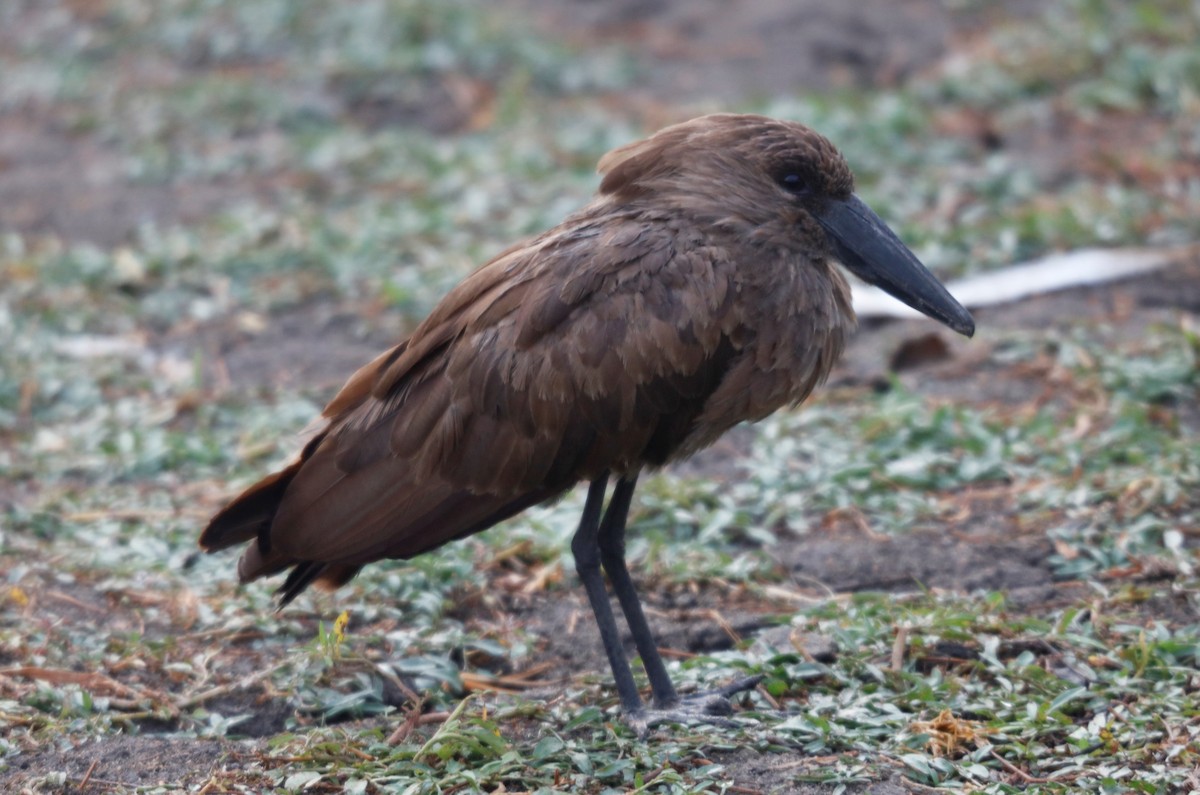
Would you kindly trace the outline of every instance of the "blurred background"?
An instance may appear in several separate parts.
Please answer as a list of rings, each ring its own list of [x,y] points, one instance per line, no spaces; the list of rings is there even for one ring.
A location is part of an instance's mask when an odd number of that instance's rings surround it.
[[[864,0],[558,0],[0,0],[0,724],[0,785],[31,788],[104,780],[112,791],[162,781],[179,788],[382,788],[386,780],[433,788],[649,787],[650,791],[829,791],[907,781],[992,792],[1064,769],[1063,786],[1131,777],[1179,792],[1197,761],[1197,719],[1183,712],[1198,646],[1194,547],[1200,539],[1200,258],[1200,4],[1194,0]],[[412,328],[456,281],[514,241],[550,227],[592,195],[601,154],[667,124],[711,111],[758,112],[808,123],[843,149],[865,198],[942,278],[969,277],[1057,253],[1094,248],[1164,251],[1165,267],[1127,282],[1042,296],[978,312],[978,338],[963,342],[920,321],[867,322],[825,392],[805,409],[732,434],[712,452],[651,479],[639,494],[630,549],[660,637],[686,661],[677,677],[709,685],[749,668],[770,674],[763,708],[820,715],[740,738],[742,747],[791,755],[788,767],[681,735],[632,757],[611,720],[602,653],[582,610],[568,551],[578,497],[413,563],[374,566],[338,596],[312,595],[276,616],[267,585],[235,589],[234,555],[198,559],[194,538],[223,500],[293,454],[299,433],[348,374]],[[400,683],[428,692],[433,715],[466,705],[476,727],[427,748],[431,729],[382,745],[409,702],[377,664],[400,659]],[[944,707],[990,728],[994,753],[946,751],[927,722]],[[531,701],[499,720],[464,693],[528,690]],[[993,681],[946,665],[966,659],[1015,684],[1003,704],[990,701]],[[891,665],[900,677],[868,685],[855,672]],[[1055,668],[1064,658],[1092,660],[1084,675]],[[330,629],[344,608],[352,615],[347,637]],[[485,768],[495,775],[467,785],[454,776]],[[327,743],[329,758],[301,757],[311,743]],[[1054,636],[1057,646],[1019,645],[1030,636]]]

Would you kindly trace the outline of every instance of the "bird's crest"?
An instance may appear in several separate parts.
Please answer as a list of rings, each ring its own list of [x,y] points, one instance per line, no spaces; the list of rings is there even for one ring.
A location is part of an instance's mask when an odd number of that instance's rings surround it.
[[[597,172],[604,176],[598,190],[602,194],[618,194],[639,192],[637,186],[669,172],[676,167],[666,155],[694,134],[694,127],[685,123],[670,127],[648,138],[619,147],[605,154],[598,163]]]

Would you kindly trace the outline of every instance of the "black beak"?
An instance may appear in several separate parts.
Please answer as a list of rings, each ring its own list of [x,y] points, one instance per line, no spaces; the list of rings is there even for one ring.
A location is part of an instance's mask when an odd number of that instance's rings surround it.
[[[842,264],[864,281],[877,286],[914,309],[944,324],[955,331],[969,337],[974,335],[975,323],[969,312],[951,296],[945,288],[871,209],[856,196],[843,201],[833,201],[814,215],[829,236],[835,255]]]

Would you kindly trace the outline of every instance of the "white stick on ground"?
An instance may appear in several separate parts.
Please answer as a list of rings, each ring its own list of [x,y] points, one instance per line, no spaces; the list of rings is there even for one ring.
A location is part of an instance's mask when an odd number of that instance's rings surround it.
[[[1117,281],[1161,268],[1200,254],[1200,243],[1159,249],[1133,248],[1107,249],[1086,249],[1054,255],[1001,270],[950,282],[945,286],[959,302],[970,309],[999,305],[1029,297],[1081,286]],[[922,315],[876,287],[856,284],[854,292],[854,308],[859,317],[915,318]]]

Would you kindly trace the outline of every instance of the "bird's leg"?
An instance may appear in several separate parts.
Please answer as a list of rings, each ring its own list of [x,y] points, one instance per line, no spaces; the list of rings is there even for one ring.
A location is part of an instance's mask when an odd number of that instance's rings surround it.
[[[641,715],[643,704],[624,653],[624,649],[606,591],[600,567],[600,553],[597,538],[600,529],[601,511],[608,480],[606,473],[593,480],[589,488],[581,520],[571,544],[577,571],[586,591],[612,671],[624,715]]]
[[[600,527],[598,540],[600,557],[626,619],[650,683],[655,706],[659,708],[674,706],[679,700],[657,648],[657,644],[649,627],[625,561],[625,532],[627,517],[637,478],[636,474],[618,479]]]
[[[730,723],[714,716],[730,714],[733,710],[727,698],[733,694],[752,689],[762,680],[761,676],[744,678],[717,689],[689,695],[681,700],[675,691],[647,622],[625,562],[625,533],[627,517],[636,482],[636,475],[619,478],[600,527],[598,540],[601,559],[623,611],[652,688],[655,709],[647,713],[627,713],[640,730],[662,722],[697,720],[721,724]]]

